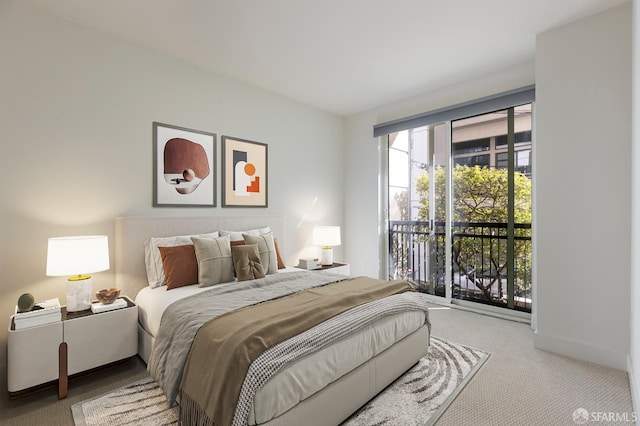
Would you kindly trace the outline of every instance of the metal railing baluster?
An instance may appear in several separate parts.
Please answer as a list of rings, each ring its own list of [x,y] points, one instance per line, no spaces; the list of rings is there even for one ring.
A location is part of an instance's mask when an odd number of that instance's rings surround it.
[[[404,278],[415,282],[421,290],[433,294],[444,296],[444,285],[454,285],[453,297],[508,308],[511,302],[514,310],[531,312],[531,223],[517,223],[513,225],[514,232],[513,257],[515,266],[513,268],[514,296],[504,297],[503,276],[507,276],[508,268],[507,223],[472,222],[454,222],[452,236],[454,249],[452,283],[445,283],[445,241],[444,222],[408,221],[390,221],[389,231],[390,261],[390,278]],[[433,226],[433,238],[430,237],[430,226]]]

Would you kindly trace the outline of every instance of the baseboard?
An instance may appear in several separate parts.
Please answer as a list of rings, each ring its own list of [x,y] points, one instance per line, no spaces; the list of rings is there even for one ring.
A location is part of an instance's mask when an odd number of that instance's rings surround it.
[[[447,299],[439,296],[423,293],[423,295],[429,302],[434,304],[448,307],[453,309],[457,309],[493,317],[522,323],[531,324],[531,314],[499,307],[498,307],[460,300],[452,299]]]
[[[633,409],[635,413],[640,413],[640,380],[637,380],[633,363],[630,353],[627,358],[627,368],[629,379],[631,394],[632,399]]]
[[[574,341],[547,334],[540,334],[537,330],[534,334],[534,348],[562,355],[620,370],[627,371],[628,367],[627,362],[627,354]]]

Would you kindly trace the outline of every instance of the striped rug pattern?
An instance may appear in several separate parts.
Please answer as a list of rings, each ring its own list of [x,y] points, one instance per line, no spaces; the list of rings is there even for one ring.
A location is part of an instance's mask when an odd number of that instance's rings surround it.
[[[400,425],[406,426],[415,425],[433,425],[459,393],[489,357],[488,353],[431,336],[429,353],[418,362],[414,367],[393,383],[371,401],[343,423],[344,426]]]
[[[170,409],[165,395],[156,382],[149,377],[123,387],[101,396],[75,404],[71,407],[75,426],[120,426],[124,425],[143,426],[178,425],[179,415],[178,405]]]
[[[487,353],[431,336],[431,344],[429,354],[371,401],[343,423],[344,426],[399,425],[432,425],[489,357]],[[72,410],[75,426],[114,426],[129,425],[133,426],[178,425],[178,407],[170,408],[163,393],[155,382],[149,377],[101,396],[73,405]]]

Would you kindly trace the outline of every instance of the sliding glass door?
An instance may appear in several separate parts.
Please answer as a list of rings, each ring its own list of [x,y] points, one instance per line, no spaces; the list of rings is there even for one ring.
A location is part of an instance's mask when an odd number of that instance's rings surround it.
[[[452,134],[452,204],[453,208],[452,229],[452,297],[492,305],[527,311],[531,310],[531,138],[531,103],[523,106],[497,111],[451,122]]]
[[[531,103],[492,112],[396,132],[389,135],[389,277],[409,279],[420,287],[421,291],[448,299],[467,301],[531,312],[531,200],[532,146]]]
[[[388,136],[389,150],[389,277],[407,279],[418,285],[422,291],[442,297],[446,297],[446,244],[444,244],[446,187],[447,129],[445,122],[394,133]]]

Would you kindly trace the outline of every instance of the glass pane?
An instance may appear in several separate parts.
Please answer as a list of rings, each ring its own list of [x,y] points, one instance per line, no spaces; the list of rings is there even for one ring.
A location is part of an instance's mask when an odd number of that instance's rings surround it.
[[[408,220],[407,188],[402,188],[389,186],[389,221],[401,221]]]
[[[524,150],[516,151],[515,156],[515,170],[518,172],[523,174],[529,178],[531,178],[532,154],[531,148]]]
[[[394,149],[389,149],[389,185],[399,187],[408,188],[409,177],[408,174],[408,154],[407,152]]]
[[[390,278],[403,278],[416,283],[423,291],[444,296],[444,257],[436,256],[437,250],[431,219],[439,215],[444,219],[444,165],[446,160],[445,147],[445,125],[422,127],[396,133],[389,138],[389,219],[390,253],[389,266]],[[435,263],[440,259],[440,284],[436,285],[438,275],[434,273]],[[444,239],[440,244],[444,255]],[[437,203],[443,204],[438,208]]]
[[[397,149],[406,152],[408,151],[408,131],[402,131],[389,135],[389,148]]]
[[[516,308],[530,309],[530,284],[531,254],[530,233],[531,211],[531,105],[514,108],[513,130],[514,134],[514,173],[510,175],[508,160],[508,110],[498,111],[452,122],[452,181],[453,189],[452,248],[452,297],[506,307],[510,298],[515,300]],[[508,188],[510,178],[514,181],[515,189],[515,225],[515,291],[509,291],[507,283],[508,259],[508,246],[507,242],[509,193]],[[489,140],[482,155],[470,151],[471,146],[479,146],[479,140]]]

